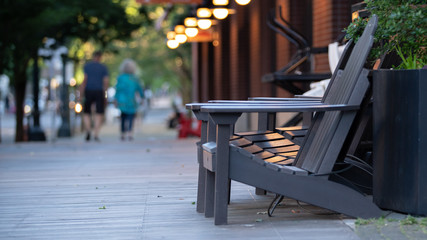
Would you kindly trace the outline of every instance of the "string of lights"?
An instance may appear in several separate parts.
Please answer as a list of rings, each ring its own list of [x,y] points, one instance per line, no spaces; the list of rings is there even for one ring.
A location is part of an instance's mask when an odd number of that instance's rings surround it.
[[[179,45],[189,41],[195,42],[202,38],[199,36],[204,35],[211,35],[212,29],[211,31],[212,26],[216,25],[219,20],[223,20],[227,18],[230,14],[235,14],[236,11],[230,7],[230,3],[229,0],[212,0],[210,4],[205,5],[201,5],[197,8],[196,12],[196,16],[190,16],[184,19],[184,23],[175,26],[173,30],[169,31],[166,36],[167,38],[167,46],[171,49],[175,49],[179,47]],[[251,0],[235,0],[236,3],[243,6],[249,4]],[[204,40],[209,39],[205,37]]]

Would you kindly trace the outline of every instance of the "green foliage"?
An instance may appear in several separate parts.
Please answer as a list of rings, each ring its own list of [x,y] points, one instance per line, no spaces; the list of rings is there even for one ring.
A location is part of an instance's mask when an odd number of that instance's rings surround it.
[[[355,40],[353,41],[356,42],[357,42],[362,34],[367,24],[367,22],[366,20],[361,18],[357,18],[344,30],[346,33],[346,38]]]
[[[69,12],[71,7],[71,13],[70,15],[63,24],[55,26],[51,29],[51,36],[59,40],[64,42],[66,38],[72,37],[81,39],[84,42],[89,40],[93,40],[98,42],[105,46],[113,40],[120,39],[127,39],[133,31],[139,28],[141,22],[133,18],[132,23],[130,17],[126,13],[123,1],[115,1],[116,3],[110,0],[84,1],[66,0],[67,4],[64,6],[64,0],[61,1],[55,1],[57,9],[64,7],[66,7]]]
[[[403,64],[400,68],[413,67],[419,68],[422,63],[427,63],[427,55],[426,51],[427,41],[427,9],[425,0],[365,0],[367,7],[371,14],[377,15],[379,19],[378,28],[375,34],[375,39],[376,43],[371,52],[371,58],[376,59],[385,54],[395,50],[398,45],[401,50],[402,56],[402,60],[410,62],[415,62],[418,64]],[[350,24],[345,30],[348,38],[357,40],[366,24],[367,19],[360,19]]]
[[[402,63],[398,66],[394,68],[401,69],[420,69],[427,64],[427,62],[425,62],[425,59],[420,58],[416,55],[413,55],[411,50],[405,56],[400,46],[397,45],[395,48],[396,53],[399,55],[402,60]]]
[[[133,17],[126,15],[125,0],[118,0],[114,1],[108,0],[87,1],[81,0],[34,0],[30,1],[22,0],[4,0],[0,2],[0,28],[5,34],[0,34],[0,58],[2,62],[0,65],[0,73],[14,66],[9,61],[17,61],[20,59],[14,59],[14,54],[18,51],[24,52],[28,55],[33,55],[43,43],[43,39],[47,37],[56,39],[59,44],[64,44],[69,46],[74,39],[79,39],[83,42],[91,40],[105,47],[110,42],[117,39],[124,39],[129,38],[134,30],[138,29],[144,17]]]
[[[383,217],[381,217],[377,219],[375,223],[376,223],[377,227],[380,227],[386,225],[387,220]]]
[[[378,218],[374,218],[364,219],[360,218],[356,219],[355,224],[356,226],[360,226],[374,224],[377,226],[383,226],[387,224],[389,222],[399,222],[400,225],[414,225],[427,226],[427,218],[417,218],[413,216],[409,215],[407,217],[399,221],[396,219],[380,217]]]
[[[413,239],[414,236],[425,236],[422,234],[427,234],[427,218],[418,218],[408,215],[406,218],[398,220],[397,219],[380,217],[381,218],[361,219],[360,218],[355,221],[356,229],[356,233],[361,233],[366,232],[365,230],[371,231],[372,229],[376,229],[376,231],[381,237],[381,239],[386,239],[390,236],[390,232],[393,232],[399,229],[401,233],[409,239]],[[361,235],[366,237],[368,235]]]
[[[138,10],[149,20],[144,23],[139,30],[134,32],[131,39],[124,41],[115,41],[107,47],[107,51],[118,53],[113,57],[104,57],[105,61],[110,71],[110,85],[114,86],[119,73],[118,70],[120,63],[126,58],[130,58],[135,60],[139,67],[138,77],[143,81],[145,86],[155,90],[168,86],[171,91],[179,91],[184,95],[192,96],[189,92],[184,90],[185,86],[190,86],[191,92],[191,45],[186,43],[173,50],[168,48],[166,44],[166,34],[182,16],[186,15],[189,10],[187,5],[175,5],[170,9],[160,5],[145,5]],[[160,22],[158,19],[164,19]]]
[[[371,224],[374,220],[373,218],[367,219],[358,218],[357,220],[356,218],[355,224],[356,226],[365,225]]]
[[[0,36],[0,73],[8,73],[14,85],[17,109],[16,122],[16,141],[22,141],[24,135],[23,122],[23,102],[25,97],[27,77],[26,72],[31,58],[37,57],[37,51],[47,37],[56,39],[58,43],[69,47],[72,40],[79,39],[83,42],[90,40],[98,43],[104,47],[110,42],[116,39],[125,39],[131,36],[132,32],[140,26],[138,17],[129,18],[124,5],[128,0],[98,0],[94,1],[78,0],[30,0],[1,0],[0,5],[0,28],[2,32]]]
[[[108,51],[117,52],[114,57],[105,57],[105,61],[110,71],[110,85],[114,86],[118,75],[119,75],[119,67],[122,61],[126,58],[130,58],[135,60],[139,66],[138,77],[143,81],[145,86],[154,89],[160,89],[165,82],[172,87],[176,88],[180,85],[179,78],[174,70],[177,68],[177,61],[187,61],[190,59],[181,60],[177,60],[176,52],[184,52],[184,54],[188,55],[183,46],[175,50],[168,49],[165,42],[163,33],[156,31],[152,25],[150,26],[144,26],[134,34],[132,40],[114,42],[108,47]],[[187,66],[191,64],[186,63]]]
[[[400,221],[400,224],[403,225],[415,225],[419,223],[417,218],[416,218],[412,216],[408,215],[407,218],[404,219]]]

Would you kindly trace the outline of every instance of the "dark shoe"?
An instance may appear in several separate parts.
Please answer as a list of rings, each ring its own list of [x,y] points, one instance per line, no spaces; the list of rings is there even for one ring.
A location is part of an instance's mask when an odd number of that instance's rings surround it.
[[[133,141],[133,137],[131,136],[129,136],[128,139],[129,141]]]
[[[88,132],[85,139],[87,140],[85,141],[90,141],[91,137],[91,134]]]
[[[123,136],[121,136],[121,140],[124,141],[125,141],[125,137]]]

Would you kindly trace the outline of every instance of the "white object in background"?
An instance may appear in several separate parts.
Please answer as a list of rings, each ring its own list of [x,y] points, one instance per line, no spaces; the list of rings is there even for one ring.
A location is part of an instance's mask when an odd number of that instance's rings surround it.
[[[329,66],[332,73],[334,72],[338,64],[340,58],[344,50],[346,45],[343,45],[339,46],[338,42],[335,42],[328,45],[328,54]],[[330,81],[330,79],[326,79],[321,81],[310,84],[311,89],[303,94],[305,96],[311,96],[322,97]]]

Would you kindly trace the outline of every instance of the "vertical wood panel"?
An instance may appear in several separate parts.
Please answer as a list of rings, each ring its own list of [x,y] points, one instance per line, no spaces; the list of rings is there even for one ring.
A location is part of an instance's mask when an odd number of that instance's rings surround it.
[[[213,49],[207,48],[206,43],[201,43],[198,49],[200,52],[198,61],[195,65],[199,72],[194,71],[194,76],[201,76],[193,81],[200,86],[193,86],[194,89],[199,89],[199,94],[193,93],[194,97],[202,100],[215,99],[245,99],[250,96],[268,96],[291,97],[289,93],[276,86],[262,83],[261,79],[262,75],[272,72],[286,65],[295,51],[295,47],[285,38],[275,33],[266,26],[266,15],[269,9],[275,7],[278,12],[278,6],[282,6],[282,12],[285,18],[312,43],[314,47],[325,47],[342,33],[342,29],[350,22],[350,7],[354,0],[253,0],[248,6],[238,6],[232,1],[232,5],[237,10],[236,14],[230,16],[226,19],[221,21],[217,26],[219,45]],[[314,56],[314,72],[329,72],[329,65],[326,53]]]

